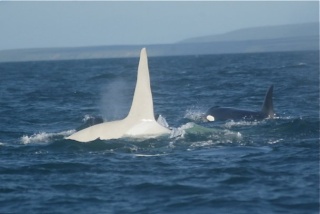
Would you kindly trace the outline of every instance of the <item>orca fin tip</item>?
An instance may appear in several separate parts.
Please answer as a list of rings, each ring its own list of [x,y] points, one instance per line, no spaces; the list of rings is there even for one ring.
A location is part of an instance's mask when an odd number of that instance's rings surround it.
[[[147,53],[147,49],[144,47],[143,47],[140,52],[142,54],[146,54]]]

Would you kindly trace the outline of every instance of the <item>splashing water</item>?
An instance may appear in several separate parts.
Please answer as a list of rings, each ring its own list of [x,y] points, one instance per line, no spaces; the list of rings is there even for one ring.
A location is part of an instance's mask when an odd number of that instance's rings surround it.
[[[21,143],[24,144],[46,144],[53,141],[55,138],[60,137],[66,137],[74,133],[76,131],[74,130],[67,130],[69,131],[65,131],[58,133],[50,133],[42,132],[29,136],[25,135],[21,137]]]

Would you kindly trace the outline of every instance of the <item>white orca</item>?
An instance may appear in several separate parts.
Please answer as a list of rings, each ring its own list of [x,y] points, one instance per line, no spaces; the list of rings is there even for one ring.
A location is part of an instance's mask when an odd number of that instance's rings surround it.
[[[131,108],[126,118],[116,121],[106,122],[89,127],[79,131],[66,138],[73,140],[81,142],[88,142],[99,139],[101,140],[116,139],[127,137],[136,138],[153,138],[162,135],[170,135],[170,130],[167,128],[162,126],[156,121],[154,116],[153,101],[151,89],[147,55],[146,49],[144,47],[141,51],[137,75],[137,80]]]
[[[222,120],[239,120],[243,119],[248,120],[259,120],[267,118],[274,118],[273,101],[272,97],[273,93],[273,85],[271,85],[266,93],[262,108],[260,111],[253,111],[238,109],[227,107],[222,107],[216,106],[209,109],[207,111],[205,115],[205,119],[210,122]]]

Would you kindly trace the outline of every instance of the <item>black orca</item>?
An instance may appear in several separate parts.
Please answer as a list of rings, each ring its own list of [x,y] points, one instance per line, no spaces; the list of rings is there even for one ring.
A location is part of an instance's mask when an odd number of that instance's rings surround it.
[[[233,120],[242,120],[240,119],[249,120],[261,120],[267,118],[273,118],[275,114],[273,108],[273,85],[271,85],[266,93],[262,108],[260,111],[251,111],[226,107],[222,107],[216,106],[209,109],[207,111],[205,115],[205,119],[210,122],[214,121]]]

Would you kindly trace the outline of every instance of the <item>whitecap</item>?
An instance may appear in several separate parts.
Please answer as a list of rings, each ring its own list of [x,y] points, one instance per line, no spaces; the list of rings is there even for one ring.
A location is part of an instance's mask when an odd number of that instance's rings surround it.
[[[300,62],[299,61],[298,66],[306,66],[307,64],[308,63]]]
[[[278,139],[276,140],[271,140],[267,143],[270,144],[274,144],[278,143],[282,141],[284,141],[284,139]]]
[[[140,157],[154,157],[168,155],[166,154],[136,154],[133,156]]]
[[[203,141],[193,142],[190,146],[190,148],[188,149],[189,151],[193,149],[190,149],[191,148],[207,147],[212,145],[215,143],[211,140],[207,140],[209,141]]]

